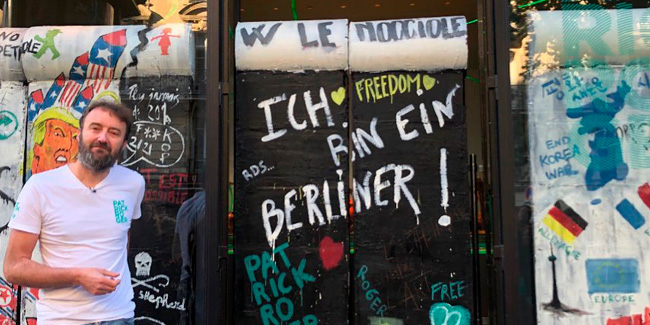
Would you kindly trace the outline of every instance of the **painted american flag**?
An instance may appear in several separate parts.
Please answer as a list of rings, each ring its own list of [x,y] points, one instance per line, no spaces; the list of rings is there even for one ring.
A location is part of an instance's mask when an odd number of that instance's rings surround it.
[[[65,76],[62,72],[53,82],[44,98],[40,109],[43,110],[53,106],[57,101],[62,91],[65,84]]]
[[[76,58],[70,70],[69,75],[69,79],[66,83],[61,96],[60,101],[63,107],[69,107],[77,95],[86,79],[87,71],[89,63],[89,54],[90,53],[86,52]]]
[[[85,81],[81,89],[85,89],[88,86],[92,85],[95,95],[108,88],[114,76],[117,63],[120,57],[124,51],[126,46],[126,29],[122,29],[99,37],[90,50],[89,61]]]
[[[33,121],[35,117],[40,111],[41,108],[44,101],[43,93],[40,89],[31,93],[29,97],[28,104],[28,119],[29,121]]]
[[[85,109],[89,104],[93,98],[94,97],[93,86],[89,86],[84,89],[84,90],[80,92],[76,99],[72,108],[76,111],[80,113],[83,113]]]

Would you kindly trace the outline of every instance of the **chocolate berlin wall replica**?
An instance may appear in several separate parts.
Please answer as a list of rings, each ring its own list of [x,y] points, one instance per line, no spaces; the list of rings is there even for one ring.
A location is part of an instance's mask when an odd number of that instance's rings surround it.
[[[535,280],[538,324],[639,324],[650,321],[650,290],[647,254],[650,248],[650,191],[649,178],[650,158],[648,154],[650,115],[650,62],[647,58],[649,50],[641,39],[645,9],[539,12],[531,16],[534,35],[530,50],[530,80],[528,86],[529,138],[535,256]],[[598,21],[598,26],[586,24],[590,21]],[[580,48],[572,45],[582,40]]]
[[[26,100],[27,124],[27,159],[25,172],[27,176],[64,165],[75,158],[77,153],[78,119],[89,104],[97,99],[121,101],[134,109],[135,123],[122,164],[141,172],[146,178],[147,186],[141,219],[133,223],[129,255],[136,306],[136,321],[140,323],[176,324],[189,307],[178,292],[182,265],[180,256],[172,256],[172,244],[176,235],[175,218],[181,203],[191,196],[187,191],[188,183],[186,139],[191,132],[189,96],[191,92],[194,54],[194,40],[188,24],[170,24],[157,27],[130,26],[36,27],[26,30],[22,45],[22,62],[25,76],[29,83]],[[22,323],[35,316],[34,302],[39,291],[25,288]]]
[[[0,157],[0,308],[0,324],[16,324],[18,314],[17,307],[18,298],[17,293],[17,286],[7,282],[4,278],[2,267],[9,234],[8,225],[13,211],[16,207],[16,200],[23,184],[23,172],[26,111],[25,110],[26,87],[24,83],[25,78],[21,63],[22,54],[21,50],[23,35],[26,29],[8,28],[1,28],[0,33],[0,146],[2,153]]]
[[[323,21],[255,22],[238,24],[235,37],[236,57],[235,162],[235,211],[234,228],[236,257],[235,276],[235,323],[243,324],[345,324],[348,314],[348,195],[347,184],[349,176],[348,155],[344,152],[334,153],[329,150],[332,144],[348,143],[348,126],[345,70],[347,65],[347,20]]]
[[[350,23],[349,27],[351,84],[352,140],[349,147],[336,143],[333,152],[351,154],[353,158],[354,222],[354,269],[350,278],[354,284],[356,324],[471,324],[473,306],[472,259],[470,251],[470,211],[464,97],[464,71],[467,65],[466,22],[464,16]]]

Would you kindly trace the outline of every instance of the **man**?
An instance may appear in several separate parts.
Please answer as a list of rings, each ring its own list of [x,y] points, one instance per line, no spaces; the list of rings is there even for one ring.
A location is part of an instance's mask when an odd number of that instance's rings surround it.
[[[94,102],[86,109],[79,122],[81,130],[78,142],[79,152],[77,160],[64,166],[32,176],[25,185],[19,196],[9,225],[11,232],[4,264],[4,273],[9,282],[41,289],[37,310],[39,324],[108,324],[112,325],[133,324],[134,310],[133,293],[127,259],[128,237],[131,221],[140,217],[140,207],[144,194],[144,177],[115,163],[125,146],[133,118],[131,110],[122,105],[109,102]],[[39,240],[43,264],[31,261],[32,251]]]
[[[37,116],[33,124],[33,135],[34,143],[33,148],[28,156],[28,165],[31,169],[32,175],[65,165],[75,159],[77,154],[77,139],[79,124],[76,118],[65,109],[56,107],[52,107],[47,109]]]

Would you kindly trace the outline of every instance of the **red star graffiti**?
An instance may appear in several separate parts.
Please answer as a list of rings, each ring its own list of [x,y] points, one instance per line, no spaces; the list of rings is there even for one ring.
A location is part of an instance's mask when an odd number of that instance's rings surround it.
[[[9,288],[2,286],[0,286],[0,307],[8,307],[11,303],[13,294]]]

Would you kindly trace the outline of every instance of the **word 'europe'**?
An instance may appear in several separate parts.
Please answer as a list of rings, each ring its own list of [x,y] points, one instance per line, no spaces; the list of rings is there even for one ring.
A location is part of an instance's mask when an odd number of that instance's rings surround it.
[[[306,315],[300,319],[291,321],[294,314],[294,305],[292,301],[286,297],[294,288],[292,284],[295,284],[298,290],[302,290],[307,282],[315,282],[315,277],[305,272],[306,259],[301,260],[297,268],[293,267],[285,251],[289,247],[289,243],[284,243],[273,250],[272,255],[279,254],[282,263],[276,263],[275,259],[266,251],[259,255],[255,254],[244,257],[244,263],[248,278],[251,284],[251,290],[253,298],[257,306],[260,306],[260,316],[264,325],[274,324],[275,325],[285,324],[292,325],[314,325],[318,324],[318,320],[315,315],[310,314]],[[294,281],[289,282],[287,273],[292,277]],[[283,265],[286,271],[279,271]]]

